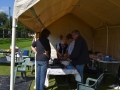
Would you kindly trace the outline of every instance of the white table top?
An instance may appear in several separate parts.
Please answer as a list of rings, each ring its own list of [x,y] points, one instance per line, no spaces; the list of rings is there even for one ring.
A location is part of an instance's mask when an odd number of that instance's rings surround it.
[[[80,75],[79,74],[75,68],[71,69],[63,68],[65,69],[59,68],[48,68],[47,71],[45,83],[45,87],[46,85],[48,88],[49,84],[49,75],[64,75],[73,74],[75,76],[76,80],[80,81],[81,79]],[[78,79],[78,77],[79,77],[79,78]]]
[[[75,68],[71,69],[63,68],[65,69],[59,68],[48,68],[47,70],[47,74],[52,75],[61,75],[74,74],[78,74],[77,70]]]

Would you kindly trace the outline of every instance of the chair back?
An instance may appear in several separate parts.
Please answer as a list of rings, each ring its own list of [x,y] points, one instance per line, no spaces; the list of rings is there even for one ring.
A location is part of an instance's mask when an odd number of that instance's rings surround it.
[[[26,70],[26,67],[29,62],[30,62],[30,58],[25,58],[23,63],[22,64],[21,68],[24,70]]]
[[[104,73],[103,73],[98,77],[95,88],[99,87],[98,86],[101,82],[104,76]]]
[[[82,85],[84,86],[80,85],[79,86],[77,90],[95,90],[95,89],[88,86],[89,87]]]
[[[29,55],[30,57],[34,57],[35,55],[35,53],[31,50]]]
[[[24,56],[29,56],[29,50],[23,50],[25,51],[21,54]]]

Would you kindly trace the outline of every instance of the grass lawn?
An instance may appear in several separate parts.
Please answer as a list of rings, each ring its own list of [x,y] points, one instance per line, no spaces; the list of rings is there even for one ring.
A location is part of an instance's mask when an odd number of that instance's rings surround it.
[[[32,38],[24,38],[22,39],[16,39],[16,46],[17,46],[21,49],[26,49],[31,50],[31,44]],[[113,84],[113,79],[115,78],[111,75],[107,75],[105,80],[106,80],[105,82],[100,85],[99,90],[115,90],[113,89],[109,89],[108,86],[108,85]],[[10,75],[10,65],[8,64],[0,64],[0,75]],[[0,49],[9,49],[10,45],[11,45],[11,39],[0,39]],[[48,86],[47,90],[51,90],[52,86],[55,82],[55,80],[53,76],[52,75],[50,76],[49,87]],[[54,89],[52,90],[69,90],[67,86],[66,87],[60,86],[62,87],[54,87]],[[85,76],[85,81],[87,77],[94,77],[95,79],[95,75],[94,74],[90,74],[85,72],[84,74]],[[69,85],[71,88],[73,90],[75,89],[77,84],[75,83],[69,83]],[[30,90],[34,90],[33,88],[35,83],[34,79],[32,83],[31,82]],[[62,76],[58,78],[59,81],[57,82],[63,82],[59,80],[61,80],[65,81],[65,78],[66,77]],[[31,75],[31,72],[27,70],[27,76],[30,77],[34,77],[34,75]],[[20,76],[20,73],[17,73],[18,76]],[[106,78],[109,76],[111,76],[110,78]],[[70,77],[71,77],[71,75],[67,76]]]

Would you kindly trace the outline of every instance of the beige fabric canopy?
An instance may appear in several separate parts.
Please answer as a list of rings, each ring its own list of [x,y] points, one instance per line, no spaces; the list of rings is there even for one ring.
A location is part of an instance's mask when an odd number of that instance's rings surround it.
[[[120,50],[119,46],[120,44],[119,39],[120,17],[120,0],[16,0],[15,3],[14,18],[16,18],[23,24],[30,29],[36,32],[42,32],[40,31],[44,28],[48,28],[51,32],[52,33],[50,37],[51,42],[54,47],[54,43],[58,36],[63,33],[64,37],[73,30],[76,29],[80,30],[81,34],[86,40],[88,44],[89,49],[91,49],[94,51],[99,51],[104,53],[105,54],[114,56],[116,58],[120,59],[119,50]]]
[[[51,24],[65,15],[69,13],[74,15],[85,22],[93,28],[95,29],[103,27],[107,24],[111,26],[115,25],[119,25],[120,23],[120,12],[119,14],[120,8],[120,1],[118,0],[82,0],[39,0],[16,0],[15,7],[16,5],[16,12],[14,16],[15,17],[21,22],[29,28],[35,31],[38,31],[45,27],[49,26]],[[36,27],[37,29],[37,30],[35,29]],[[40,20],[41,22],[38,21]]]

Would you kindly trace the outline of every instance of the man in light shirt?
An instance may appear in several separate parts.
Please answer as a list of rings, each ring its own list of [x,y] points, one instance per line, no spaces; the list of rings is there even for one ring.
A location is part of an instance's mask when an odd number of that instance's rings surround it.
[[[66,38],[70,43],[68,47],[68,57],[69,57],[74,47],[75,41],[73,39],[71,34],[68,34],[66,37]]]
[[[55,44],[56,48],[57,51],[57,48],[63,38],[63,35],[60,35],[58,40],[57,40]]]

